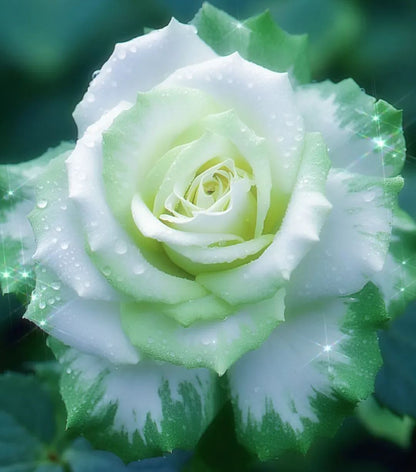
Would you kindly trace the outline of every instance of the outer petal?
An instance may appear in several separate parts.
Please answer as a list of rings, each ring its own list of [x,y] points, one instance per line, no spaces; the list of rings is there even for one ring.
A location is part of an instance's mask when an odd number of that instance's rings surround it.
[[[97,267],[118,290],[138,299],[176,303],[206,295],[206,290],[195,282],[163,272],[150,264],[112,215],[105,198],[102,177],[102,134],[111,124],[116,116],[127,108],[130,104],[122,103],[89,128],[82,138],[78,140],[76,147],[67,162],[69,183],[69,196],[76,202],[77,207],[92,257]]]
[[[37,242],[37,246],[34,258],[44,266],[54,272],[59,280],[73,289],[80,297],[105,300],[118,300],[119,296],[107,282],[103,275],[97,270],[86,253],[82,227],[72,201],[68,197],[68,180],[65,163],[68,152],[51,161],[37,182],[36,191],[37,205],[29,216]]]
[[[133,103],[139,91],[148,91],[177,69],[188,65],[211,59],[217,56],[197,35],[195,27],[178,23],[174,18],[167,27],[158,30],[124,43],[117,44],[114,52],[91,83],[88,90],[83,99],[75,110],[74,117],[79,129],[79,135],[83,135],[88,126],[93,123],[123,100]]]
[[[314,243],[319,240],[319,234],[328,212],[331,207],[324,195],[324,188],[329,165],[325,144],[318,133],[306,135],[302,164],[299,171],[298,180],[281,226],[272,243],[259,258],[243,266],[234,269],[218,272],[200,274],[196,280],[206,287],[212,292],[229,303],[236,304],[257,301],[273,295],[278,287],[283,285],[285,280],[289,278],[290,274]]]
[[[80,353],[73,349],[69,349],[51,340],[51,346],[64,368],[61,384],[61,389],[68,411],[68,427],[86,435],[96,447],[113,451],[126,461],[130,461],[159,454],[177,448],[192,448],[214,417],[221,403],[218,393],[216,375],[205,369],[189,369],[152,361],[143,361],[135,366],[114,366],[100,358]]]
[[[266,139],[272,154],[277,157],[271,161],[271,168],[273,185],[280,189],[282,193],[288,194],[291,190],[295,181],[301,156],[304,133],[303,120],[295,105],[294,95],[287,74],[273,72],[243,59],[236,53],[230,56],[218,58],[178,70],[159,86],[161,88],[184,87],[197,89],[207,93],[227,109],[233,109],[242,121],[258,135]]]
[[[404,163],[405,155],[405,144],[401,124],[401,112],[382,100],[377,102],[374,98],[365,94],[351,78],[336,84],[326,82],[299,87],[296,92],[296,98],[298,106],[304,118],[306,131],[318,131],[322,133],[329,148],[329,155],[334,167],[347,169],[352,172],[381,177],[389,177],[399,174]]]
[[[138,354],[123,331],[120,322],[120,302],[115,302],[96,300],[88,300],[81,298],[69,287],[61,283],[56,274],[44,267],[37,267],[36,287],[32,295],[31,302],[25,314],[25,318],[30,319],[45,331],[59,340],[84,352],[93,354],[107,359],[116,364],[133,364],[138,362],[139,358]]]
[[[284,318],[284,290],[280,290],[271,298],[255,304],[239,307],[237,311],[221,321],[204,321],[196,322],[188,327],[184,327],[158,312],[157,307],[134,304],[124,304],[122,308],[122,321],[124,329],[134,345],[153,358],[191,367],[201,366],[210,368],[222,375],[228,367],[246,352],[259,346]]]
[[[397,195],[403,184],[401,177],[386,179],[362,176],[344,171],[331,170],[327,181],[327,197],[334,207],[322,230],[319,243],[308,254],[293,274],[288,289],[288,304],[309,303],[311,299],[351,294],[361,289],[375,273],[380,271],[383,267],[389,245],[393,215],[393,210],[396,206]]]
[[[349,403],[364,399],[373,389],[374,378],[381,363],[376,330],[386,318],[383,300],[375,287],[369,284],[358,294],[351,298],[333,300],[329,302],[312,305],[305,311],[287,314],[287,318],[258,350],[247,354],[229,370],[229,383],[234,406],[238,434],[242,442],[263,460],[277,456],[286,449],[300,449],[305,451],[316,434],[332,434],[351,407]]]
[[[50,160],[61,154],[67,152],[73,145],[69,143],[64,143],[59,146],[48,151],[38,159],[16,165],[4,165],[0,166],[0,267],[0,280],[3,293],[16,292],[20,295],[28,296],[34,285],[32,267],[33,263],[32,256],[35,251],[35,241],[32,229],[27,218],[28,214],[35,205],[35,198],[34,189],[37,178],[44,170]]]

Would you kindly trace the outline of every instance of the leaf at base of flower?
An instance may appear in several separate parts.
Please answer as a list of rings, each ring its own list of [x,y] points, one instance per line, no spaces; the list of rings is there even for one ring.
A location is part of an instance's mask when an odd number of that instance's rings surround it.
[[[408,303],[416,298],[416,223],[410,216],[398,208],[394,214],[392,238],[386,260],[382,271],[378,273],[373,277],[373,281],[380,289],[383,294],[390,315],[395,316],[401,314],[405,309]]]
[[[68,427],[84,434],[97,447],[114,452],[126,461],[157,455],[164,451],[170,451],[176,448],[189,449],[193,447],[215,415],[222,402],[218,388],[216,375],[205,369],[189,369],[153,361],[143,361],[134,366],[117,366],[97,357],[84,354],[63,345],[50,338],[50,345],[64,369],[61,381],[61,391],[68,410]]]
[[[192,22],[198,29],[198,35],[220,55],[227,55],[237,51],[247,60],[253,62],[271,70],[279,72],[291,72],[297,81],[304,83],[309,81],[310,75],[307,53],[307,35],[291,35],[280,29],[271,16],[270,12],[266,12],[256,17],[253,17],[241,22],[222,11],[205,2]]]
[[[34,378],[15,373],[8,373],[0,376],[0,470],[10,470],[14,467],[19,471],[33,470],[42,459],[46,444],[51,442],[55,433],[54,415],[52,402],[45,392]]]
[[[368,284],[362,291],[350,298],[343,298],[310,305],[308,310],[290,314],[287,319],[258,350],[247,354],[229,370],[230,387],[234,405],[238,434],[243,444],[264,460],[276,457],[286,449],[306,451],[315,436],[333,434],[345,415],[352,411],[352,404],[367,397],[373,389],[374,378],[381,362],[375,330],[387,319],[383,301],[375,286]]]
[[[406,312],[393,321],[387,330],[381,334],[380,345],[382,355],[384,363],[376,379],[376,388],[375,395],[382,405],[387,407],[397,414],[410,416],[416,419],[416,403],[415,399],[416,379],[415,375],[416,369],[416,318],[415,314],[416,304],[412,303]]]

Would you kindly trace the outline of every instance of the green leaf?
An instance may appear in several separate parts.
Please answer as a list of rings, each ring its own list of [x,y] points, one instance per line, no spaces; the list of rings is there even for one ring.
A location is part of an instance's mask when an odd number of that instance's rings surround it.
[[[115,455],[106,451],[95,451],[92,447],[84,438],[77,438],[74,442],[63,454],[63,458],[70,466],[72,472],[125,472],[127,469],[123,462]]]
[[[373,390],[374,378],[381,363],[376,330],[387,320],[383,300],[375,285],[369,284],[360,292],[352,296],[311,304],[297,312],[286,311],[286,319],[258,350],[248,353],[231,367],[228,374],[236,421],[237,434],[243,445],[264,460],[277,457],[286,450],[294,449],[306,452],[316,435],[333,435],[344,417],[352,411],[353,404],[367,397]]]
[[[49,161],[66,152],[73,146],[69,143],[63,143],[59,146],[49,150],[39,158],[23,163],[15,165],[0,165],[0,282],[3,293],[16,292],[18,296],[27,299],[34,286],[34,280],[32,256],[35,251],[35,242],[32,229],[27,218],[28,213],[32,210],[35,204],[34,188],[38,178],[43,172]]]
[[[68,426],[72,431],[84,434],[97,447],[117,453],[123,460],[129,461],[152,456],[177,448],[188,449],[194,447],[202,433],[212,420],[221,404],[216,376],[205,369],[189,369],[149,360],[142,361],[135,365],[115,365],[101,358],[81,353],[50,338],[50,345],[64,369],[61,381],[61,390],[68,412]]]
[[[416,418],[416,398],[415,394],[416,388],[416,329],[415,302],[409,306],[406,312],[392,323],[388,330],[382,333],[380,344],[384,364],[376,380],[376,398],[383,404],[399,415],[406,415]]]
[[[16,470],[34,470],[35,465],[44,460],[46,455],[45,444],[51,443],[55,434],[55,426],[53,405],[48,395],[35,378],[15,373],[7,373],[0,376],[0,471],[6,466]]]
[[[384,296],[389,312],[393,317],[403,313],[408,303],[416,298],[416,224],[410,216],[400,209],[396,209],[394,216],[392,238],[388,254],[382,271],[376,274],[373,278],[374,283],[378,285]]]
[[[387,409],[380,406],[373,396],[372,396],[360,403],[357,409],[357,415],[364,425],[373,435],[386,439],[395,443],[404,448],[408,448],[411,444],[412,434],[416,422],[409,417],[399,417]]]
[[[303,35],[290,35],[279,28],[274,21],[270,13],[266,12],[256,17],[253,17],[241,22],[206,2],[191,22],[197,27],[198,35],[220,55],[227,55],[238,51],[242,57],[249,61],[278,72],[290,72],[299,83],[307,83],[310,79],[310,75],[307,57],[307,37]]]

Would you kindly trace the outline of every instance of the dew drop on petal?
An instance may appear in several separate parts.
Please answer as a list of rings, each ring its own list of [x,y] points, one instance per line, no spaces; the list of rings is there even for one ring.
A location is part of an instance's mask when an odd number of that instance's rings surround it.
[[[114,249],[116,253],[121,255],[126,253],[127,251],[127,246],[125,242],[121,240],[117,240],[115,244],[115,248]]]
[[[133,268],[133,273],[137,275],[139,275],[143,273],[144,271],[144,267],[143,267],[139,265],[135,265]]]
[[[42,199],[37,202],[37,207],[41,209],[47,208],[46,207],[48,204],[47,200]]]
[[[67,241],[63,241],[60,245],[61,249],[66,250],[68,249],[69,245],[69,244]]]

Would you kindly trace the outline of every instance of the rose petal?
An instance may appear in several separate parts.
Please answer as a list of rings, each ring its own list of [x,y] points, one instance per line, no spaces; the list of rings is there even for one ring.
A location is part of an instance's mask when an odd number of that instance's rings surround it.
[[[281,226],[272,243],[262,254],[259,258],[243,266],[225,271],[200,274],[195,279],[213,293],[232,304],[249,303],[269,297],[289,278],[290,274],[314,244],[318,241],[321,228],[331,207],[325,196],[325,185],[329,164],[325,145],[320,134],[306,134],[304,152],[298,179]]]
[[[376,273],[382,270],[389,247],[393,216],[393,210],[397,203],[397,193],[402,189],[403,181],[401,177],[383,179],[359,175],[339,170],[330,170],[326,190],[327,198],[334,207],[322,229],[319,243],[313,247],[295,271],[288,286],[288,304],[309,303],[311,299],[351,294],[361,289],[371,278]]]
[[[80,431],[88,437],[96,448],[112,450],[128,462],[141,458],[160,454],[165,451],[177,448],[191,449],[215,416],[222,403],[215,375],[205,369],[190,369],[148,360],[140,362],[136,365],[115,366],[102,358],[80,353],[74,349],[70,349],[51,341],[51,347],[63,367],[61,390],[68,412],[68,426],[74,431]]]
[[[287,313],[286,319],[258,349],[245,355],[231,367],[228,373],[229,383],[234,406],[237,430],[240,441],[263,460],[277,457],[282,451],[295,448],[305,452],[316,434],[331,435],[339,426],[346,413],[353,406],[347,402],[355,403],[367,397],[374,389],[374,377],[382,362],[378,347],[377,328],[381,327],[386,318],[383,300],[374,286],[369,286],[351,299],[335,299],[308,306],[299,312]]]
[[[115,364],[133,364],[138,362],[139,355],[121,328],[120,317],[120,302],[114,302],[98,300],[87,300],[78,296],[71,288],[61,282],[57,275],[45,267],[37,266],[37,274],[36,287],[32,295],[31,302],[25,314],[25,318],[30,319],[49,334],[63,342],[83,352],[93,354],[107,359]]]
[[[153,358],[189,367],[209,367],[222,375],[230,365],[246,352],[259,346],[283,319],[284,313],[284,290],[280,290],[271,298],[256,304],[241,306],[237,312],[220,321],[202,321],[194,323],[188,327],[183,327],[171,319],[161,314],[157,307],[150,305],[128,303],[122,304],[122,323],[125,331],[135,346]]]
[[[210,95],[226,109],[233,109],[241,120],[259,136],[265,138],[272,154],[277,157],[270,163],[273,183],[283,192],[287,194],[291,191],[295,181],[301,156],[304,133],[303,120],[296,107],[293,92],[287,74],[273,72],[243,59],[236,53],[229,56],[209,60],[196,65],[177,70],[157,88],[184,87],[197,89]]]
[[[87,92],[74,111],[74,117],[81,137],[86,130],[93,123],[124,100],[133,103],[139,91],[146,91],[151,89],[178,68],[210,59],[218,56],[197,36],[195,27],[182,24],[173,19],[166,27],[123,43],[117,44],[114,52],[91,83]]]
[[[329,155],[334,167],[343,168],[352,172],[381,177],[387,177],[394,176],[400,173],[405,159],[405,146],[401,123],[401,112],[396,110],[389,104],[381,100],[377,102],[373,97],[366,95],[352,79],[348,79],[336,84],[329,81],[297,87],[296,92],[296,101],[305,121],[306,131],[318,131],[322,133],[329,148]]]

